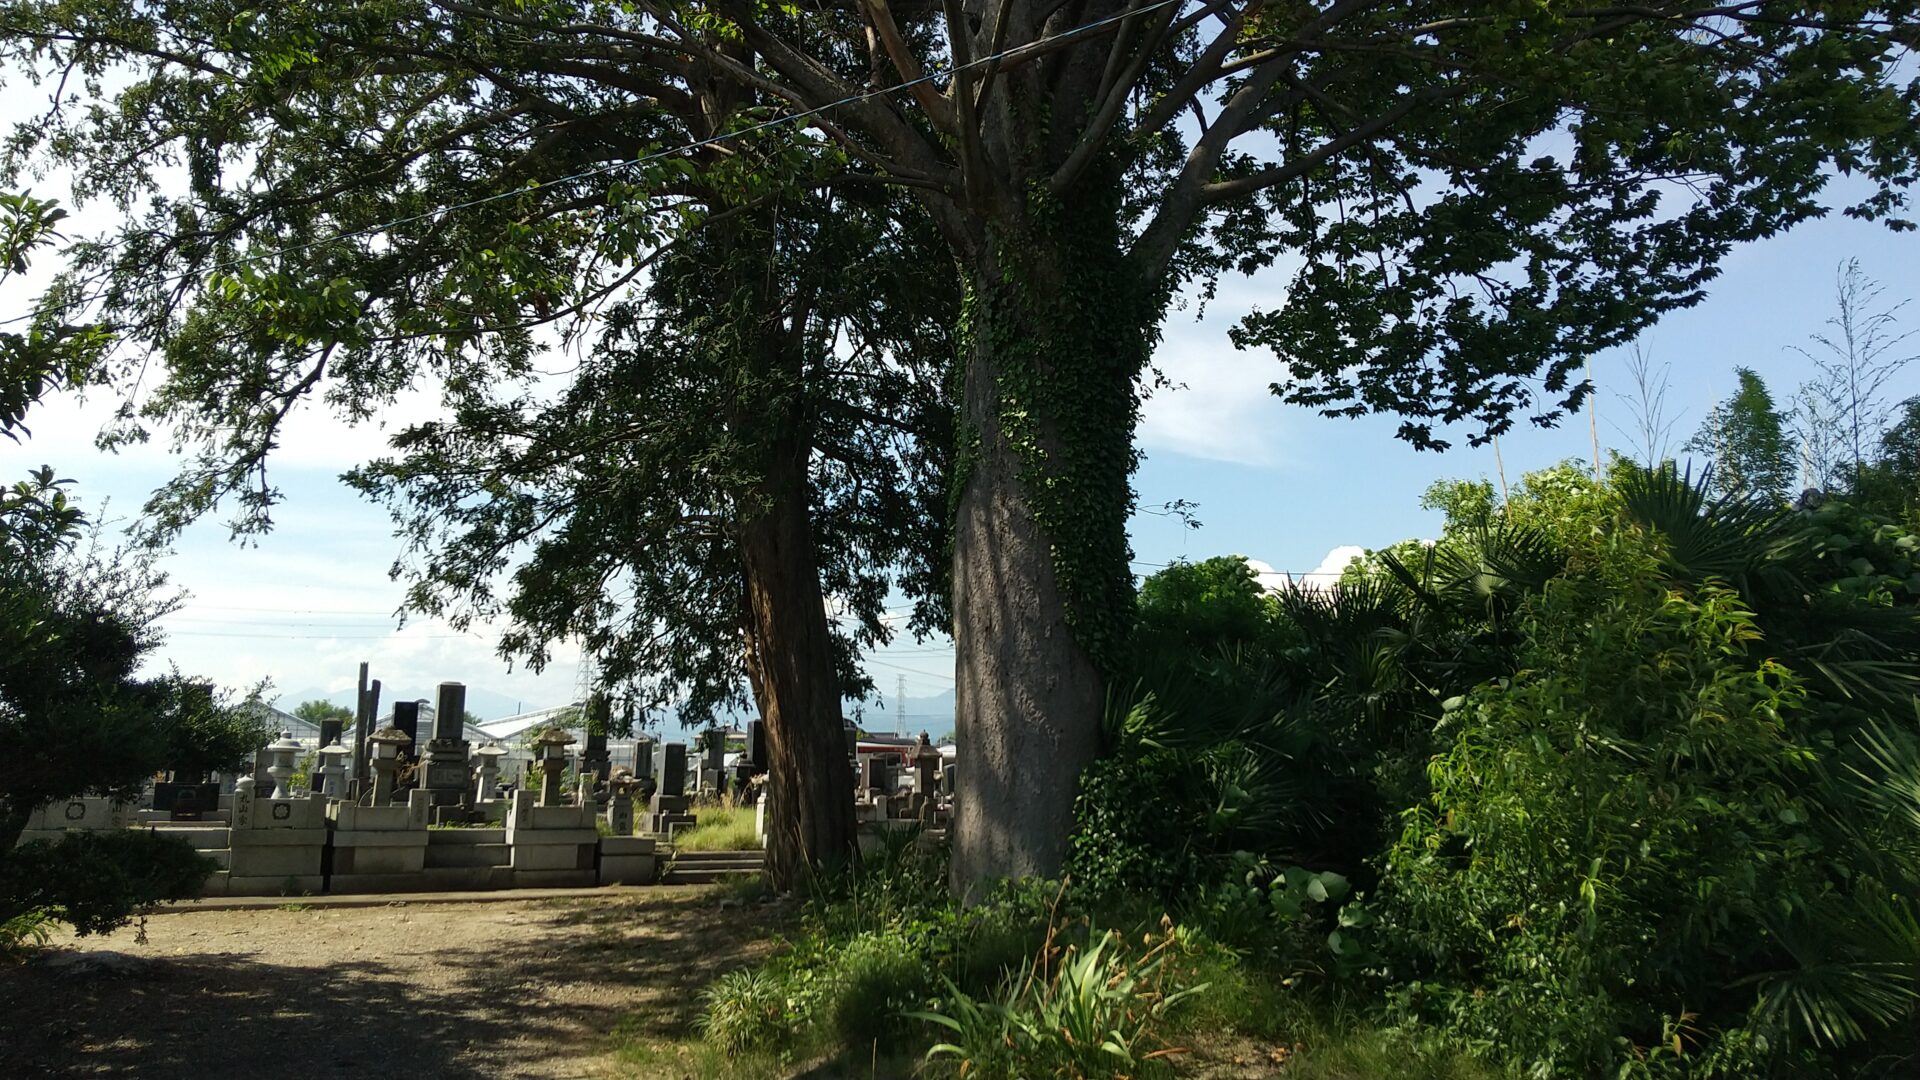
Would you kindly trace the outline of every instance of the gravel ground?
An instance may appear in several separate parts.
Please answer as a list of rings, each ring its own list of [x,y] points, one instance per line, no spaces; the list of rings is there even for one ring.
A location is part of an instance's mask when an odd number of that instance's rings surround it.
[[[705,888],[661,888],[614,899],[514,900],[465,904],[397,903],[382,907],[163,912],[136,926],[102,937],[62,940],[30,964],[0,967],[0,1077],[132,1076],[146,1078],[313,1077],[504,1078],[590,1078],[622,1075],[608,1047],[615,1025],[668,1037],[687,1031],[700,987],[719,973],[765,953],[778,908],[720,906],[719,894]]]

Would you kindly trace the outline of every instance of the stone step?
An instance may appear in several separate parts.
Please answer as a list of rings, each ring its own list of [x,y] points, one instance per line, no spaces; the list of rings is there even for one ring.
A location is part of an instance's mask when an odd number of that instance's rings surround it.
[[[676,865],[708,867],[746,867],[759,868],[765,864],[765,852],[758,850],[743,851],[674,851],[672,858]]]
[[[198,850],[209,851],[229,848],[230,829],[226,826],[184,822],[180,823],[156,823],[148,827],[157,835],[182,838]]]
[[[765,852],[758,850],[745,851],[694,851],[673,853],[661,879],[663,884],[706,884],[732,878],[749,877],[763,873],[765,864]]]
[[[728,880],[756,877],[762,872],[758,868],[750,870],[691,870],[669,869],[661,879],[661,885],[692,885],[711,884]]]
[[[148,810],[138,810],[134,817],[135,823],[142,826],[173,824],[170,811]],[[204,824],[209,825],[227,825],[231,823],[231,809],[221,809],[216,811],[205,811],[198,822],[183,821],[177,824],[184,825]]]

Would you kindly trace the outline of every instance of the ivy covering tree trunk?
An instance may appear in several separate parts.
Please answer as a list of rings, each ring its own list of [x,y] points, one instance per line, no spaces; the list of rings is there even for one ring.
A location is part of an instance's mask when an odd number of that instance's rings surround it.
[[[995,225],[975,255],[964,317],[966,348],[953,540],[953,631],[957,647],[956,732],[959,760],[952,881],[959,895],[977,899],[997,878],[1058,874],[1065,854],[1077,778],[1097,754],[1106,681],[1116,673],[1134,613],[1125,523],[1132,504],[1133,434],[1139,412],[1134,381],[1145,368],[1158,311],[1132,276],[1120,246],[1117,184],[1107,177],[1068,198],[1028,204],[1013,222]]]

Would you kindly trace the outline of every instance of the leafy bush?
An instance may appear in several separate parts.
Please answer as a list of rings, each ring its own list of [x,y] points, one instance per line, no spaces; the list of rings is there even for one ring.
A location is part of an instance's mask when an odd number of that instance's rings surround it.
[[[0,960],[20,957],[46,944],[51,938],[52,927],[57,921],[51,913],[43,909],[37,909],[0,919]]]
[[[128,923],[135,915],[162,902],[193,898],[216,865],[181,839],[132,830],[68,833],[56,842],[36,841],[17,847],[0,867],[0,916],[41,911],[71,925],[78,936],[108,932]]]
[[[774,1046],[789,1028],[785,989],[776,978],[762,971],[746,969],[726,973],[702,993],[703,1010],[694,1025],[700,1034],[730,1056]]]
[[[846,1043],[857,1046],[877,1041],[890,1042],[904,1030],[907,1015],[925,1006],[932,990],[931,973],[908,941],[899,936],[870,934],[857,937],[838,950],[832,965],[830,1015],[826,1018],[834,1034]]]
[[[1447,715],[1452,745],[1431,763],[1432,799],[1412,812],[1388,859],[1389,927],[1414,956],[1404,974],[1426,971],[1440,976],[1398,991],[1408,1009],[1551,1076],[1625,1070],[1751,1076],[1912,1019],[1920,935],[1887,954],[1888,936],[1871,929],[1888,918],[1911,920],[1910,881],[1885,881],[1848,849],[1853,803],[1829,781],[1846,716],[1811,700],[1809,682],[1767,656],[1759,619],[1734,590],[1714,584],[1674,589],[1662,567],[1672,550],[1620,535],[1596,573],[1554,582],[1528,614],[1528,644],[1515,675],[1477,688]]]
[[[957,1075],[1099,1077],[1141,1075],[1144,1070],[1159,1068],[1176,1050],[1159,1037],[1171,1010],[1205,987],[1185,985],[1172,965],[1178,936],[1168,920],[1158,938],[1148,935],[1145,953],[1132,955],[1118,934],[1091,932],[1087,944],[1058,946],[1051,936],[1023,977],[1009,980],[996,1000],[981,1002],[948,981],[945,1010],[920,1013],[917,1017],[946,1029],[950,1038],[929,1050],[927,1060],[951,1063]]]

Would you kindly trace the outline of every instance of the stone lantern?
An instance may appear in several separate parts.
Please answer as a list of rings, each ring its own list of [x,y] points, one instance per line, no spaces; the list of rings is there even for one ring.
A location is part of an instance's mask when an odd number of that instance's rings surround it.
[[[395,785],[396,776],[401,765],[400,756],[403,747],[411,743],[412,739],[402,730],[394,726],[388,726],[369,736],[367,742],[372,751],[370,763],[375,775],[372,802],[373,806],[386,806],[391,800]]]
[[[282,732],[280,738],[266,747],[271,761],[266,772],[275,784],[270,797],[276,799],[287,799],[292,797],[291,780],[295,766],[295,757],[301,749],[301,745],[291,737],[290,732]]]
[[[925,798],[931,798],[936,792],[942,759],[938,749],[932,744],[927,732],[923,731],[918,738],[914,758],[916,773],[916,793]]]
[[[536,757],[542,769],[542,786],[539,805],[546,806],[560,805],[560,784],[568,755],[567,748],[575,744],[575,738],[555,724],[547,728],[534,742]]]
[[[476,803],[495,801],[500,770],[499,761],[509,751],[493,743],[488,743],[475,751],[475,755],[481,759],[476,774]]]
[[[318,755],[323,764],[319,770],[322,781],[322,794],[331,800],[344,798],[347,769],[346,760],[353,752],[336,740],[318,751]]]
[[[609,782],[610,794],[606,815],[606,819],[612,833],[617,836],[631,836],[634,831],[634,806],[633,793],[639,782],[629,769],[621,767],[612,772]]]

